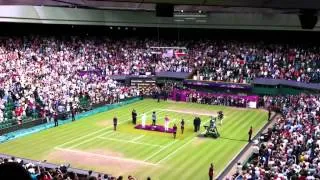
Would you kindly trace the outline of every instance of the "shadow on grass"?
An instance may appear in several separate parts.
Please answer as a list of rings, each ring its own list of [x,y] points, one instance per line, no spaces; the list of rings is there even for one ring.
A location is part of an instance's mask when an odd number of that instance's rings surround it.
[[[225,137],[220,136],[219,138],[233,141],[237,141],[248,142],[247,138],[246,140],[242,139],[237,139]]]

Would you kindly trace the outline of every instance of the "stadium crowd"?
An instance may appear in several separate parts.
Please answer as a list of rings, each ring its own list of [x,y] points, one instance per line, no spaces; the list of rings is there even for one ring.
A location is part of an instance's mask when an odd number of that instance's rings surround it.
[[[112,103],[124,98],[139,95],[139,92],[135,89],[130,87],[126,87],[112,80],[108,75],[118,73],[117,66],[125,67],[130,69],[130,65],[123,66],[120,60],[114,65],[115,59],[113,59],[114,51],[113,47],[106,47],[107,42],[91,40],[82,40],[75,37],[73,38],[60,40],[52,37],[26,37],[22,38],[7,38],[0,40],[0,121],[6,120],[16,117],[21,124],[22,117],[31,116],[45,116],[52,115],[56,113],[67,112],[81,105],[95,104],[102,102],[107,102]]]
[[[122,85],[111,79],[111,75],[147,75],[162,71],[189,72],[195,69],[199,70],[199,74],[205,80],[223,81],[241,83],[247,83],[256,77],[262,77],[293,80],[303,82],[319,82],[320,76],[318,47],[295,47],[287,45],[255,43],[246,43],[227,41],[184,41],[179,42],[173,41],[157,41],[145,39],[135,39],[115,40],[104,37],[59,37],[25,36],[23,37],[3,37],[0,42],[0,122],[15,117],[21,124],[23,117],[45,117],[61,112],[68,112],[77,107],[104,102],[112,103],[127,97],[137,96],[140,92],[136,89]],[[187,48],[188,52],[184,49],[176,50],[161,49],[153,48],[153,46],[178,46]]]
[[[189,88],[183,87],[185,88],[173,88],[173,90],[171,90],[171,98],[177,101],[182,101],[196,103],[201,104],[218,105],[229,106],[240,107],[244,108],[248,107],[250,101],[254,101],[254,102],[258,100],[258,96],[241,96],[229,94],[224,94],[220,93],[220,94],[216,93],[212,93],[200,91],[193,90]]]
[[[218,42],[206,41],[208,42],[199,43],[203,53],[195,63],[199,71],[200,76],[203,76],[203,80],[224,81],[238,83],[249,83],[254,78],[260,77],[265,78],[281,79],[292,80],[302,82],[320,82],[319,50],[318,46],[303,47],[287,45],[288,44],[273,44],[241,42],[223,41]]]
[[[239,167],[236,176],[235,174],[236,179],[273,179],[277,180],[294,179],[305,180],[320,179],[320,126],[319,122],[320,108],[320,96],[316,95],[300,95],[298,96],[291,96],[275,97],[274,99],[271,97],[265,97],[266,101],[266,105],[279,106],[283,115],[278,118],[273,127],[269,129],[267,133],[262,136],[260,145],[257,141],[253,147],[253,154],[249,161],[242,171]]]
[[[32,180],[125,180],[123,179],[133,180],[137,179],[130,175],[126,179],[122,176],[116,177],[106,174],[95,174],[90,169],[87,173],[81,172],[83,173],[77,173],[69,170],[71,164],[65,165],[61,165],[57,167],[53,168],[49,168],[44,166],[41,162],[33,163],[29,162],[25,162],[22,160],[14,157],[9,158],[0,158],[0,179],[9,179]],[[152,180],[149,177],[148,180]]]
[[[129,87],[112,80],[111,75],[147,75],[162,71],[187,72],[198,71],[203,80],[222,81],[238,83],[248,83],[254,78],[259,77],[292,80],[302,82],[320,82],[320,61],[319,47],[295,47],[288,45],[223,41],[159,42],[145,39],[141,40],[132,39],[118,40],[91,37],[81,38],[76,36],[65,38],[34,36],[8,37],[0,39],[0,122],[15,118],[18,123],[22,123],[24,117],[39,117],[46,118],[57,114],[83,108],[92,105],[102,103],[114,103],[129,97],[140,96],[138,88]],[[238,171],[237,175],[247,179],[313,179],[320,178],[320,126],[318,122],[320,113],[320,96],[302,95],[300,96],[286,96],[264,97],[260,103],[261,106],[276,108],[282,112],[282,117],[278,119],[273,128],[265,136],[261,145],[256,145],[256,150],[252,159],[244,171]],[[32,175],[33,179],[47,180],[54,179],[81,179],[74,173],[67,172],[65,167],[47,170],[39,165],[27,164],[13,158],[12,160],[0,159],[0,163],[6,163],[12,161],[19,163]],[[215,96],[190,93],[187,97],[189,102],[246,107],[248,103],[246,99],[239,96]],[[154,46],[178,46],[186,46],[189,52],[179,51],[168,52],[164,49],[150,48]],[[100,175],[91,179],[116,179]],[[148,91],[154,91],[150,87]]]

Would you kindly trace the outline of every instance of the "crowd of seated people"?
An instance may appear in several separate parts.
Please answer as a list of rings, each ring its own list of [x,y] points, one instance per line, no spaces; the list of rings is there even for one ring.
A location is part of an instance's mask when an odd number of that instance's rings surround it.
[[[301,48],[297,46],[293,47],[288,45],[271,45],[260,43],[245,43],[230,41],[216,41],[212,40],[202,41],[158,41],[147,39],[121,39],[116,40],[105,37],[80,37],[76,36],[64,37],[30,36],[4,37],[0,38],[0,122],[14,118],[20,123],[28,117],[39,117],[39,114],[46,115],[42,111],[52,114],[57,111],[67,111],[78,106],[87,106],[91,103],[112,102],[120,96],[124,98],[139,94],[137,89],[121,85],[111,79],[111,75],[138,75],[153,74],[160,71],[191,72],[195,69],[199,70],[205,80],[224,81],[242,83],[247,83],[256,77],[265,77],[279,79],[288,79],[303,82],[318,82],[320,78],[318,47],[309,47]],[[166,49],[156,49],[152,46],[173,46],[186,47],[188,52],[171,52],[171,57]]]
[[[209,41],[201,44],[203,51],[202,57],[199,61],[195,62],[203,80],[220,81],[224,81],[236,83],[249,83],[254,78],[267,78],[291,80],[302,82],[320,82],[320,68],[319,61],[320,57],[319,50],[319,46],[305,46],[307,47],[294,46],[286,44],[267,44],[255,42],[248,43],[229,41],[219,41],[215,42]]]
[[[281,101],[278,105],[281,107],[282,116],[278,118],[272,128],[265,134],[261,140],[261,144],[254,145],[256,149],[243,171],[238,171],[236,175],[238,179],[274,179],[278,180],[293,179],[303,179],[307,180],[318,179],[320,178],[320,126],[319,122],[320,118],[320,96],[316,95],[302,95],[298,96],[289,96],[277,97],[274,101],[274,105]],[[267,97],[268,101],[271,102],[271,97]]]
[[[216,95],[207,93],[203,94],[202,92],[202,94],[195,92],[191,93],[190,93],[187,99],[188,102],[198,103],[202,104],[219,105],[229,106],[242,107],[247,107],[247,103],[248,103],[247,99],[240,96],[233,96],[225,94],[226,95]]]
[[[70,170],[70,164],[57,166],[56,168],[49,168],[42,164],[42,162],[33,163],[29,162],[24,162],[23,160],[13,157],[9,158],[11,159],[5,158],[0,158],[0,178],[3,179],[40,180],[123,180],[127,179],[128,180],[133,180],[137,179],[130,175],[126,179],[122,176],[117,177],[107,174],[102,174],[94,173],[90,170],[86,173],[77,173]],[[148,178],[149,180],[152,178]]]
[[[151,46],[169,46],[177,43],[174,42],[167,42],[161,43],[150,40],[134,40],[130,39],[122,40],[112,40],[106,37],[56,37],[34,36],[26,36],[22,37],[2,37],[0,40],[0,122],[16,119],[15,122],[21,123],[28,120],[28,117],[36,118],[66,111],[68,112],[74,108],[86,107],[90,104],[98,104],[102,102],[114,102],[122,98],[130,97],[139,95],[139,90],[121,85],[109,77],[112,75],[138,75],[153,74],[160,71],[191,72],[185,58],[172,58],[161,56],[154,57],[154,51],[166,51],[163,49],[152,49]]]
[[[0,122],[9,120],[14,117],[19,124],[27,117],[39,117],[39,114],[51,114],[63,111],[67,111],[80,105],[87,105],[91,103],[97,103],[105,101],[113,102],[120,98],[124,98],[138,95],[139,93],[136,89],[124,86],[109,78],[107,68],[101,74],[98,70],[107,66],[102,66],[102,62],[112,67],[111,59],[113,50],[108,49],[102,42],[91,40],[81,40],[76,38],[72,38],[60,40],[52,37],[33,37],[10,38],[4,38],[0,40]],[[39,113],[43,111],[46,113]],[[103,54],[103,49],[105,56]]]
[[[229,106],[240,107],[244,108],[248,107],[250,101],[257,101],[258,97],[256,96],[240,96],[229,94],[221,94],[205,92],[203,92],[187,89],[189,88],[184,87],[184,89],[174,89],[171,94],[176,101],[183,101],[202,104],[217,105]]]

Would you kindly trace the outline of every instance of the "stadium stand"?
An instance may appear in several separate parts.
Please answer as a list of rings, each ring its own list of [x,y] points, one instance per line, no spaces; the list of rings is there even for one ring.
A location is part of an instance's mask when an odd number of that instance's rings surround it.
[[[150,47],[154,45],[171,46],[171,42],[164,40],[160,42],[134,39],[126,40],[113,40],[106,37],[97,39],[93,37],[80,38],[76,36],[68,38],[49,37],[43,36],[25,36],[23,37],[3,37],[1,41],[0,56],[1,69],[0,98],[0,115],[1,127],[6,127],[16,123],[20,124],[41,117],[50,117],[56,110],[61,114],[75,108],[80,110],[88,110],[92,105],[104,102],[111,103],[123,98],[139,95],[138,90],[131,87],[126,87],[109,78],[113,75],[149,75],[164,71],[181,72],[190,72],[198,71],[201,80],[220,81],[238,83],[249,83],[255,78],[267,78],[291,80],[301,82],[319,82],[320,76],[318,46],[295,46],[291,44],[272,44],[226,41],[195,41],[191,43],[186,40],[174,43],[188,47],[188,52],[183,56],[176,55],[182,52],[169,52],[162,50],[162,56],[155,57]],[[121,95],[117,97],[119,91]]]
[[[269,129],[268,132],[260,137],[260,144],[258,140],[253,148],[256,149],[248,160],[237,172],[234,176],[234,179],[318,179],[320,171],[319,164],[319,131],[319,106],[320,100],[318,95],[301,95],[299,96],[276,97],[274,98],[270,97],[265,99],[268,104],[276,106],[281,109],[282,116],[278,118],[272,128]]]
[[[60,180],[64,179],[81,180],[120,180],[124,178],[122,176],[116,177],[112,176],[112,175],[94,172],[90,170],[86,171],[79,169],[71,168],[69,164],[62,164],[58,166],[56,165],[45,162],[34,161],[26,159],[22,159],[5,155],[1,155],[0,160],[0,172],[1,170],[0,177],[2,179],[11,179],[15,178],[26,179],[28,178],[20,171],[16,171],[16,169],[14,168],[21,167],[26,170],[26,174],[30,174],[30,180],[49,180],[53,179]],[[135,180],[135,178],[129,175],[128,180]],[[7,171],[7,174],[3,173],[3,169]],[[14,167],[12,170],[12,165]]]
[[[50,27],[54,27],[50,33],[37,33],[37,29],[42,25],[20,25],[27,28],[22,30],[13,25],[16,30],[8,35],[3,34],[11,29],[0,28],[0,65],[0,136],[0,143],[53,127],[53,121],[70,119],[75,113],[81,118],[116,108],[140,100],[145,96],[160,100],[160,98],[193,103],[244,108],[259,108],[269,111],[268,123],[272,124],[270,117],[271,112],[280,116],[267,131],[251,143],[252,128],[249,137],[249,144],[246,139],[237,141],[247,143],[246,147],[251,147],[253,152],[247,160],[236,164],[237,171],[227,179],[242,180],[270,179],[279,180],[295,179],[304,180],[320,179],[320,89],[320,48],[317,34],[306,31],[300,36],[296,34],[288,36],[291,40],[286,39],[287,32],[277,33],[261,31],[257,36],[248,31],[242,38],[224,29],[222,35],[211,29],[204,30],[199,27],[212,28],[222,27],[248,29],[277,29],[296,30],[299,17],[303,28],[320,30],[317,21],[317,10],[305,2],[306,9],[301,9],[293,2],[290,9],[275,7],[274,1],[256,3],[264,5],[269,3],[269,8],[244,8],[243,1],[228,10],[218,2],[208,1],[198,2],[199,7],[193,8],[188,2],[182,6],[170,4],[166,4],[170,12],[161,11],[161,5],[154,1],[121,1],[121,11],[115,11],[117,7],[106,6],[98,7],[85,0],[78,4],[73,1],[50,1],[47,7],[42,7],[47,1],[43,0],[41,6],[32,8],[18,7],[20,12],[11,18],[0,6],[0,20],[5,21],[9,19],[24,22],[50,22],[45,31],[51,31]],[[27,172],[33,180],[120,180],[125,179],[134,180],[134,177],[114,177],[109,174],[105,174],[71,168],[70,164],[58,165],[0,155],[0,169],[4,166],[15,166]],[[54,14],[61,5],[66,9],[58,9],[66,18]],[[79,27],[87,23],[103,27]],[[71,22],[75,25],[56,25],[57,21],[63,24]],[[0,179],[11,179],[14,177],[3,177],[0,170]],[[168,156],[156,162],[156,166],[171,154],[168,152]],[[149,16],[154,6],[155,16]],[[132,17],[134,7],[138,14]],[[171,19],[160,19],[161,15]],[[97,3],[101,5],[108,2],[102,1]],[[197,8],[207,8],[207,12]],[[174,153],[186,144],[175,149]],[[177,6],[186,8],[185,12]],[[171,27],[164,30],[159,27]],[[130,2],[135,4],[130,8]],[[70,120],[60,124],[70,123]],[[101,32],[94,32],[100,28]],[[273,15],[276,10],[279,14]],[[311,22],[306,21],[312,17]],[[114,122],[110,126],[118,124]]]
[[[269,44],[259,43],[237,42],[208,42],[206,43],[199,43],[203,45],[202,49],[204,49],[203,53],[204,57],[200,57],[204,61],[199,61],[200,74],[203,78],[203,80],[226,81],[237,83],[250,83],[253,78],[267,78],[292,80],[300,82],[319,82],[320,72],[318,61],[319,57],[318,52],[319,46],[301,47],[288,44]]]

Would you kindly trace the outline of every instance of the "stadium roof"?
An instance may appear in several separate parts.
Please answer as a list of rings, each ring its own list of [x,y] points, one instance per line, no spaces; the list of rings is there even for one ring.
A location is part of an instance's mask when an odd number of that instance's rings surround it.
[[[155,3],[171,3],[176,5],[175,8],[176,11],[198,11],[200,10],[204,12],[238,12],[236,11],[244,12],[248,11],[253,12],[255,11],[260,13],[266,11],[274,14],[275,8],[277,13],[299,13],[298,9],[320,9],[320,1],[318,0],[250,0],[0,0],[0,5],[28,5],[51,6],[56,6],[79,7],[101,9],[115,9],[148,10],[155,10]]]

